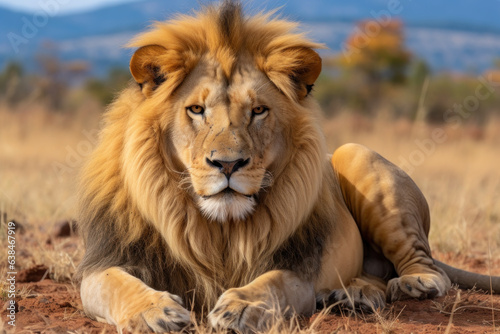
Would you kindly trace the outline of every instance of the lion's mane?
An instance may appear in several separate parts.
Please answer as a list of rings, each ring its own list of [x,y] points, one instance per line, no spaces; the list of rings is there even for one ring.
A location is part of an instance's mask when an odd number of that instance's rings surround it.
[[[262,273],[275,268],[301,268],[303,276],[313,275],[319,268],[319,257],[328,227],[320,218],[316,219],[311,213],[324,204],[317,204],[318,194],[324,190],[323,179],[329,166],[325,158],[325,147],[318,120],[319,106],[309,98],[298,101],[295,94],[296,82],[288,75],[290,68],[302,66],[291,49],[321,47],[296,32],[296,24],[264,14],[248,17],[243,16],[239,5],[229,1],[220,6],[209,6],[192,16],[180,16],[173,20],[154,24],[151,30],[137,37],[130,46],[160,45],[168,50],[158,64],[167,75],[164,82],[148,98],[134,82],[119,95],[106,113],[99,144],[82,172],[79,221],[87,250],[79,269],[80,276],[113,266],[120,266],[152,287],[181,295],[188,299],[186,292],[195,292],[195,304],[213,305],[223,289],[248,283]],[[291,120],[285,127],[286,148],[272,171],[273,185],[260,192],[255,212],[244,221],[218,222],[208,220],[201,214],[188,189],[189,180],[174,151],[169,134],[173,125],[173,112],[166,112],[175,97],[175,91],[203,54],[210,53],[216,57],[229,77],[234,65],[243,50],[250,53],[253,61],[289,100],[288,108]]]

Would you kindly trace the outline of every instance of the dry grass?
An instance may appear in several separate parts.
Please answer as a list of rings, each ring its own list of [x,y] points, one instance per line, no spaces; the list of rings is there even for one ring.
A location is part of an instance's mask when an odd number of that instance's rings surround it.
[[[0,280],[0,303],[2,303],[10,299],[8,298],[9,292],[9,284],[6,280],[2,280],[1,282]],[[30,289],[26,287],[22,287],[16,291],[16,295],[20,298],[24,298],[31,294],[31,290]],[[7,277],[7,267],[4,267],[0,269],[0,277],[4,278]],[[1,331],[0,329],[0,333],[2,333]]]
[[[92,147],[91,143],[85,134],[96,128],[98,120],[97,112],[90,110],[82,110],[72,115],[63,115],[49,112],[37,106],[24,107],[12,113],[0,105],[0,212],[1,220],[14,219],[26,230],[34,232],[29,243],[17,248],[18,254],[22,252],[30,255],[28,261],[25,257],[17,256],[16,265],[18,270],[36,264],[43,264],[49,267],[50,277],[58,281],[69,281],[75,270],[75,262],[81,259],[82,247],[68,249],[63,241],[51,240],[48,245],[48,235],[59,221],[75,216],[76,182],[79,167]],[[0,252],[0,263],[6,263],[5,252]],[[5,233],[0,240],[4,249]]]
[[[75,217],[76,178],[79,167],[88,153],[86,149],[93,144],[92,136],[84,135],[98,126],[97,112],[88,108],[71,116],[53,114],[36,107],[24,108],[13,113],[0,106],[0,212],[6,212],[9,219],[16,219],[35,232],[33,242],[23,246],[25,251],[31,255],[29,261],[18,261],[18,270],[36,264],[44,264],[49,267],[51,278],[60,281],[68,281],[82,255],[82,244],[72,248],[62,240],[51,240],[51,246],[47,247],[47,237],[58,221]],[[478,135],[478,129],[465,128],[445,128],[448,137],[445,142],[437,144],[410,173],[429,201],[433,223],[430,236],[431,246],[439,257],[450,253],[451,264],[469,269],[467,259],[476,257],[486,259],[484,264],[491,274],[500,275],[499,263],[493,261],[500,258],[500,177],[498,169],[500,165],[500,123],[494,121]],[[369,121],[362,118],[344,115],[328,121],[324,125],[330,151],[346,142],[357,142],[367,145],[397,164],[409,159],[415,151],[422,150],[418,144],[432,137],[433,128],[426,126],[413,126],[406,122],[391,122],[381,118]],[[318,325],[326,315],[326,311],[305,327],[300,317],[274,326],[272,332],[287,333],[315,333]],[[376,323],[382,333],[398,333],[398,315],[393,312],[379,312],[367,321]],[[198,324],[195,332],[208,333],[212,331],[204,324]],[[347,317],[338,332],[351,331]],[[447,301],[435,307],[451,312]],[[6,263],[5,252],[0,252],[0,263]],[[0,238],[1,248],[5,249],[4,233]],[[454,313],[459,312],[462,305],[457,303]]]
[[[459,314],[465,310],[470,309],[485,309],[490,310],[496,312],[500,312],[500,309],[495,308],[490,305],[489,301],[485,300],[479,303],[476,301],[471,301],[475,293],[478,293],[474,289],[463,292],[459,288],[454,287],[452,293],[448,294],[441,302],[433,301],[434,307],[440,312],[452,316],[455,314]]]
[[[83,110],[73,115],[63,115],[47,112],[42,108],[35,105],[11,112],[4,107],[0,106],[0,211],[6,212],[13,218],[32,224],[46,224],[75,215],[75,180],[79,167],[84,160],[87,147],[85,133],[97,126],[98,118],[95,111],[89,110]]]

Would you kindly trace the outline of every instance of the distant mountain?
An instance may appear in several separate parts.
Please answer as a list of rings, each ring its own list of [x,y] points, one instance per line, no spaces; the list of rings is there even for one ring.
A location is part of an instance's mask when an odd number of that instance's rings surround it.
[[[280,7],[280,15],[302,22],[313,38],[328,45],[331,52],[338,52],[344,40],[354,27],[354,22],[368,18],[383,20],[388,16],[402,18],[407,26],[407,44],[414,54],[425,59],[436,69],[449,69],[461,71],[474,69],[478,71],[490,67],[494,59],[500,57],[500,0],[494,0],[336,0],[250,0],[245,8],[251,13]],[[16,59],[25,63],[28,67],[35,68],[34,58],[43,42],[49,40],[55,43],[64,60],[83,59],[92,64],[94,73],[104,73],[112,65],[126,65],[131,51],[121,48],[134,34],[145,29],[152,21],[170,18],[176,13],[187,13],[198,7],[199,0],[170,1],[158,0],[146,0],[117,5],[82,13],[52,17],[48,15],[15,12],[7,9],[0,8],[0,65],[10,59]]]
[[[318,0],[314,1],[288,0],[286,6],[290,13],[298,15],[304,20],[319,18],[327,18],[357,20],[372,17],[372,13],[388,12],[401,18],[410,25],[427,26],[450,26],[454,28],[483,30],[500,32],[500,1],[496,0],[382,0]]]

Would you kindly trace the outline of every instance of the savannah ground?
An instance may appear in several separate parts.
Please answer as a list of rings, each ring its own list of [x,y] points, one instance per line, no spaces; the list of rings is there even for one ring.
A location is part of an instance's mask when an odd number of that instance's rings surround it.
[[[1,229],[0,242],[1,312],[0,333],[116,333],[116,328],[87,319],[82,310],[78,287],[70,280],[85,250],[77,231],[72,230],[72,220],[76,218],[77,171],[95,144],[101,107],[87,103],[71,114],[47,112],[45,107],[33,104],[11,108],[4,105],[0,107],[0,211]],[[500,120],[491,120],[484,128],[463,124],[456,126],[443,124],[434,126],[402,120],[388,120],[380,113],[375,119],[343,113],[323,122],[330,151],[347,142],[362,143],[377,151],[409,172],[429,201],[432,219],[430,241],[434,257],[455,266],[485,274],[500,275]],[[282,325],[282,332],[388,333],[485,333],[500,332],[500,297],[479,292],[452,289],[448,295],[434,300],[398,302],[373,315],[317,314],[310,318],[293,319],[292,324]],[[15,247],[16,255],[16,317],[15,328],[8,323],[9,285],[6,280],[8,255],[7,222],[16,221]],[[202,322],[194,331],[208,331]]]

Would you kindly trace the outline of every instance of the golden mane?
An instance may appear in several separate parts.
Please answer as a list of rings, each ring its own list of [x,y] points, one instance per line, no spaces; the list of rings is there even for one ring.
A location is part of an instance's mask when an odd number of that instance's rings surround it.
[[[295,84],[289,74],[291,69],[302,66],[297,48],[317,48],[322,46],[306,39],[304,35],[296,32],[296,23],[273,18],[271,14],[261,14],[251,17],[244,17],[239,5],[227,0],[221,7],[208,6],[194,16],[181,16],[171,21],[155,23],[150,31],[136,37],[129,46],[138,47],[153,45],[163,46],[167,51],[158,62],[161,72],[166,74],[166,80],[150,98],[146,98],[135,84],[123,91],[107,112],[99,144],[82,173],[81,180],[80,224],[87,249],[86,254],[79,269],[80,275],[112,266],[121,266],[154,288],[162,289],[185,296],[186,291],[194,290],[197,302],[211,307],[225,288],[246,284],[282,260],[278,255],[288,251],[285,245],[292,237],[305,244],[310,242],[311,234],[302,227],[316,203],[328,164],[325,160],[325,144],[318,122],[319,108],[311,99],[297,100],[294,88]],[[222,224],[208,220],[201,214],[185,186],[187,181],[169,139],[173,123],[169,110],[172,94],[194,67],[202,56],[211,53],[222,65],[226,76],[230,78],[235,63],[249,57],[288,98],[291,128],[285,128],[286,147],[273,173],[273,185],[261,193],[255,211],[247,220]],[[321,229],[320,222],[316,224],[309,222],[307,229]],[[307,252],[308,246],[293,251]]]
[[[243,53],[250,53],[257,66],[261,70],[290,98],[295,98],[293,91],[293,84],[282,74],[289,73],[291,69],[303,66],[295,51],[301,48],[314,49],[323,48],[322,44],[315,43],[309,40],[304,33],[297,32],[298,23],[273,18],[274,12],[260,14],[250,17],[244,17],[240,5],[231,1],[227,1],[219,7],[213,6],[205,7],[194,16],[180,15],[175,19],[168,21],[154,23],[149,31],[135,37],[127,46],[138,48],[149,45],[160,45],[169,51],[164,56],[161,71],[169,74],[170,85],[177,85],[196,64],[202,55],[210,53],[218,60],[224,70],[226,77],[230,78],[235,63]]]

